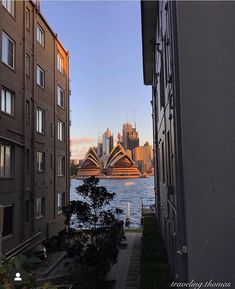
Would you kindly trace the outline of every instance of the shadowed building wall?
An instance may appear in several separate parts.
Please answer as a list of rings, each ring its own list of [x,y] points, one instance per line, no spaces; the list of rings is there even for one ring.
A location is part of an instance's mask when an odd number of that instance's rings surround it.
[[[235,144],[234,126],[235,120],[235,93],[234,74],[235,60],[234,56],[235,2],[228,1],[141,1],[144,83],[152,86],[152,98],[155,166],[156,172],[155,181],[157,209],[161,232],[167,248],[173,279],[180,281],[186,281],[195,280],[199,282],[204,282],[208,281],[232,283],[231,288],[235,287],[235,252],[234,248],[235,238],[234,224],[235,220],[235,198],[234,191],[235,183],[234,172],[235,154],[234,150]]]
[[[3,235],[2,243],[3,253],[8,257],[51,238],[56,235],[64,229],[64,218],[62,214],[62,206],[68,202],[70,182],[69,177],[69,77],[69,55],[36,6],[30,1],[2,1],[0,5],[1,58],[0,67],[1,106],[0,113],[0,205],[4,206]]]

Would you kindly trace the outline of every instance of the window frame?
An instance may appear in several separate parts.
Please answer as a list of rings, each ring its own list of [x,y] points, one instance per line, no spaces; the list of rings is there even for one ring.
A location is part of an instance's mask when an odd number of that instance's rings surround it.
[[[44,196],[42,197],[37,197],[36,200],[36,219],[40,219],[44,217],[45,217],[45,198]]]
[[[30,78],[31,74],[31,62],[30,55],[27,53],[26,52],[25,59],[25,73],[26,77]],[[28,63],[27,61],[28,58]],[[28,69],[27,67],[28,65]]]
[[[64,58],[58,50],[57,53],[57,62],[56,67],[57,65],[57,69],[63,76],[64,74]]]
[[[45,135],[45,111],[42,109],[38,107],[36,109],[36,132],[40,134]],[[42,113],[41,116],[42,116],[41,118],[42,122],[40,126],[39,124],[40,118],[38,113]]]
[[[3,30],[2,31],[2,63],[6,65],[8,67],[13,70],[15,70],[15,61],[16,47],[15,49],[16,44],[14,40]],[[12,42],[13,46],[12,60],[13,66],[11,66],[8,62],[9,50],[9,46],[8,48],[6,54],[7,52],[7,61],[4,60],[4,42],[3,38],[6,37],[7,40],[8,41]],[[8,46],[8,42],[7,42],[7,46]]]
[[[57,87],[57,105],[62,108],[64,109],[65,107],[65,92],[58,84]],[[61,106],[61,93],[62,91],[63,101],[62,100],[63,104]]]
[[[1,96],[0,109],[3,113],[11,116],[15,116],[15,93],[10,90],[7,88],[3,86],[2,85],[1,92]],[[7,111],[7,93],[10,94],[10,112]],[[4,111],[3,108],[3,102],[4,104]],[[3,100],[4,98],[4,102]]]
[[[39,23],[37,23],[36,28],[36,38],[38,43],[44,48],[45,46],[45,32],[44,30]]]
[[[45,89],[45,72],[37,63],[36,74],[36,80],[37,84],[40,88]],[[43,75],[42,84],[41,83],[39,79],[38,80],[38,76],[40,76]],[[41,73],[43,74],[38,74],[38,72]]]
[[[14,147],[12,146],[7,145],[3,144],[0,144],[0,179],[10,179],[14,177]],[[6,173],[6,148],[8,148],[10,153],[10,158],[9,169],[10,173],[8,176]],[[2,149],[3,151],[3,157],[2,154]]]
[[[57,212],[58,214],[62,214],[63,212],[63,208],[65,205],[65,192],[61,192],[63,193],[57,193]]]
[[[45,171],[45,152],[39,151],[37,151],[36,154],[36,169],[37,173],[44,173]],[[39,156],[40,154],[41,158],[39,160]]]
[[[65,137],[65,123],[63,121],[59,120],[57,120],[57,139],[62,142],[64,141]]]
[[[61,155],[59,155],[57,159],[57,176],[60,177],[64,177],[65,175],[65,157]]]
[[[27,30],[30,31],[30,20],[31,16],[30,18],[31,14],[30,16],[30,11],[28,7],[26,7],[25,14],[25,25]],[[28,14],[28,18],[27,16]]]
[[[2,5],[7,12],[14,18],[15,18],[15,1],[13,0],[8,1],[10,0],[2,0],[1,3],[2,1]],[[8,2],[9,4],[10,2],[11,6],[10,8],[8,7],[7,6]],[[6,2],[6,6],[4,5]]]

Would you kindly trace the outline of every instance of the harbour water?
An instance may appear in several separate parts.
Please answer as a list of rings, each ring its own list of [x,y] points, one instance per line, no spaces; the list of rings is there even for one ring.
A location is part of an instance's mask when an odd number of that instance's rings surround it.
[[[98,184],[106,187],[109,192],[115,192],[116,194],[110,206],[114,208],[118,207],[124,211],[122,215],[120,215],[120,219],[125,220],[125,211],[127,202],[131,203],[130,204],[130,227],[135,228],[140,227],[141,223],[141,203],[143,202],[144,205],[150,205],[155,202],[154,191],[154,181],[152,176],[147,178],[127,179],[101,179]],[[72,200],[80,198],[77,192],[76,193],[76,188],[84,182],[81,180],[72,179],[71,184],[70,199]]]

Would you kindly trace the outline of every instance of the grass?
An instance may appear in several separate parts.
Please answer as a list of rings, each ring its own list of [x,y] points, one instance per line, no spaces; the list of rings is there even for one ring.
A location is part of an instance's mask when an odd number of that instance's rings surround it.
[[[142,233],[143,232],[143,228],[128,228],[123,230],[125,231],[123,232],[128,233]]]
[[[143,239],[141,256],[140,277],[139,289],[170,289],[171,280],[169,266],[167,260],[167,256],[163,241],[160,236],[157,226],[156,218],[154,216],[144,217]]]

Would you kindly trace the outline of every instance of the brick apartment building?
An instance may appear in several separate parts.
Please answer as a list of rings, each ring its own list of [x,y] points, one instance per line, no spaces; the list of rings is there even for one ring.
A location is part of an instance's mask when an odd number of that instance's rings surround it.
[[[25,250],[57,235],[64,230],[64,218],[62,214],[62,206],[68,202],[69,198],[69,102],[70,91],[69,86],[69,53],[65,49],[40,12],[39,2],[27,1],[2,0],[0,4],[0,52],[0,82],[1,90],[0,113],[0,203],[1,207],[0,228],[2,235],[0,242],[3,253],[8,257]]]

